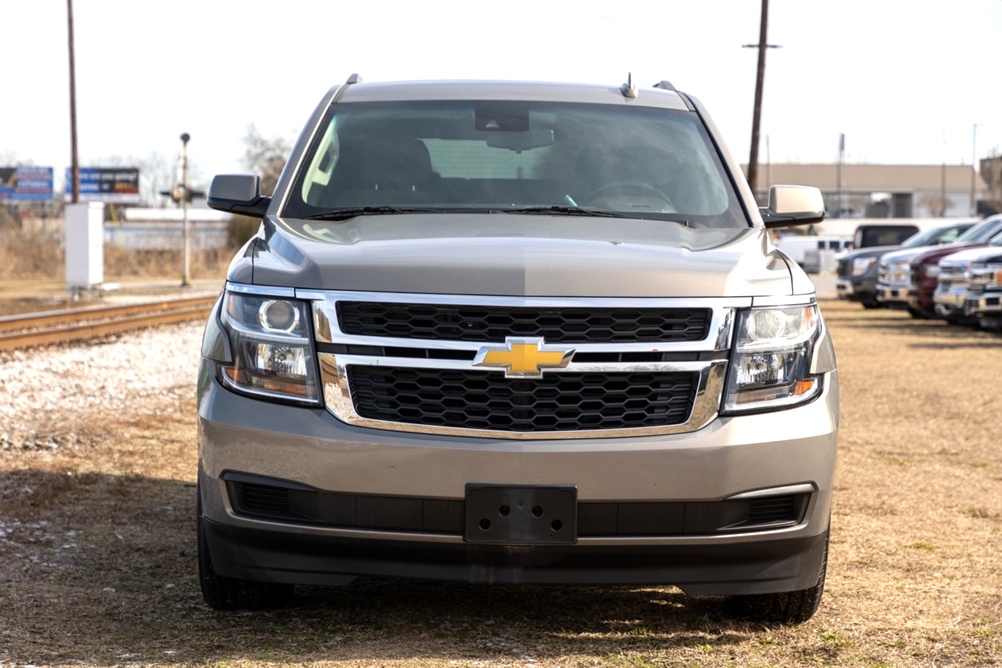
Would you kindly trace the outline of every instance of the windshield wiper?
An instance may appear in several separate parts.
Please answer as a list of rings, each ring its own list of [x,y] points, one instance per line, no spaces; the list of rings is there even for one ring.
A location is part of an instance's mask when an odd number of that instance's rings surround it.
[[[590,209],[575,206],[559,205],[554,205],[550,206],[540,206],[498,209],[503,213],[523,214],[556,214],[578,216],[611,217],[618,218],[630,217],[622,213]]]
[[[361,207],[352,207],[336,209],[306,216],[305,219],[315,220],[336,221],[344,220],[360,216],[375,215],[384,215],[433,212],[435,209],[406,207],[382,206],[363,206]]]

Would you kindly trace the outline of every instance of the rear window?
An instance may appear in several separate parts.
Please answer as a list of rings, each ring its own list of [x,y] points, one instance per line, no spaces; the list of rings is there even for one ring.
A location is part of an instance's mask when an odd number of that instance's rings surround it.
[[[697,114],[688,111],[616,106],[473,101],[334,104],[299,171],[291,197],[286,201],[283,217],[301,218],[354,207],[393,207],[444,212],[513,210],[542,207],[570,207],[617,216],[686,221],[694,226],[748,227],[728,176]]]

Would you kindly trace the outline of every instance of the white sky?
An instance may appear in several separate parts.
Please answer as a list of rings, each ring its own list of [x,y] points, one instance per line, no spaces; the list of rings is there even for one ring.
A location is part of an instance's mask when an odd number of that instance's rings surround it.
[[[73,0],[80,165],[97,166],[160,154],[175,161],[182,131],[190,133],[189,153],[195,175],[205,181],[215,173],[242,171],[243,139],[252,123],[264,136],[294,138],[324,92],[356,71],[367,81],[442,78],[565,80],[620,85],[632,71],[635,84],[650,85],[664,78],[704,101],[734,155],[741,162],[748,161],[757,51],[741,47],[758,41],[761,0],[575,0],[462,0],[411,2],[311,0]],[[835,162],[839,133],[845,133],[847,162],[934,164],[968,164],[1002,146],[1002,85],[997,78],[999,41],[1002,36],[1002,0],[770,0],[769,42],[783,48],[768,49],[759,157],[761,162]],[[54,166],[58,182],[71,159],[66,0],[0,0],[0,162]]]

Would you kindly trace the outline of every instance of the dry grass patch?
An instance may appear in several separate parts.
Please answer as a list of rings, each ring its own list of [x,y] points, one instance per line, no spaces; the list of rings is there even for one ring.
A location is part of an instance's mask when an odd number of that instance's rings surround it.
[[[842,385],[842,426],[828,588],[818,615],[797,628],[741,624],[720,616],[711,601],[691,601],[671,587],[544,588],[491,587],[367,580],[339,590],[303,589],[295,607],[283,611],[225,614],[212,611],[201,602],[195,575],[194,487],[196,454],[194,406],[55,425],[50,435],[67,439],[60,447],[0,451],[0,664],[228,666],[277,665],[442,667],[465,666],[860,666],[990,666],[1002,663],[1002,504],[1002,453],[995,438],[1002,337],[884,311],[865,311],[854,305],[833,302],[823,305],[836,342]]]
[[[17,227],[0,225],[0,280],[63,279],[65,271],[65,256],[61,232],[23,230]],[[167,251],[131,250],[105,243],[103,250],[105,280],[112,281],[139,277],[146,278],[171,278],[180,277],[183,270],[183,256],[180,249]],[[194,279],[222,277],[235,251],[235,247],[194,251],[189,254],[190,277]]]

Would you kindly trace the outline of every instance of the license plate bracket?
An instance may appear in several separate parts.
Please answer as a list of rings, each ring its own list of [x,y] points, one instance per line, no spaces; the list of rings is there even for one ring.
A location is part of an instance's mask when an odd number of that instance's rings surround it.
[[[534,486],[474,484],[466,484],[465,497],[465,529],[464,540],[469,543],[543,545],[574,544],[577,540],[577,487],[572,485]]]

